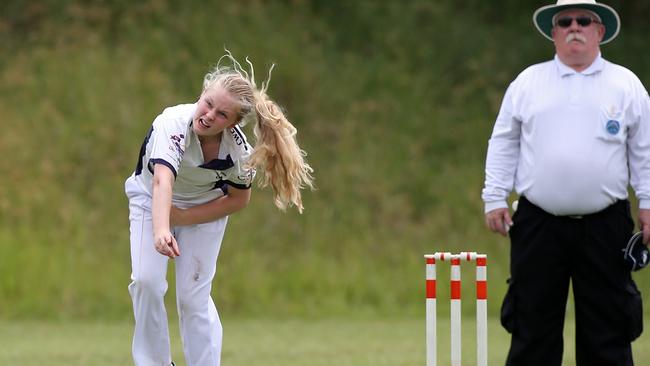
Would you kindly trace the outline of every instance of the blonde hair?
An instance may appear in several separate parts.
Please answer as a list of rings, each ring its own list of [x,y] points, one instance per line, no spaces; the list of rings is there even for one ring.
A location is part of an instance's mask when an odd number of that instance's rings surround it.
[[[270,81],[272,71],[275,65],[270,66],[267,79],[259,89],[255,82],[253,65],[246,57],[246,62],[249,67],[248,71],[234,58],[230,51],[226,50],[226,54],[220,58],[213,70],[205,75],[203,83],[203,90],[218,87],[223,88],[239,102],[240,110],[238,122],[241,126],[251,121],[255,122],[253,130],[256,140],[255,146],[248,162],[250,167],[263,172],[260,183],[262,187],[271,186],[274,192],[275,205],[283,211],[289,206],[296,206],[299,212],[303,211],[302,199],[300,190],[307,187],[314,189],[312,174],[313,170],[305,160],[306,153],[300,148],[296,140],[297,130],[288,120],[279,106],[269,98],[266,92]],[[222,65],[223,60],[229,61],[230,65]]]

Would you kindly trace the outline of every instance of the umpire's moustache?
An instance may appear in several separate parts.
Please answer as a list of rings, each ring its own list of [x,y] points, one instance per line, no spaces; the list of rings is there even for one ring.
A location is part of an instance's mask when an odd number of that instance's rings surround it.
[[[570,41],[576,40],[584,44],[585,42],[586,44],[586,39],[582,34],[578,33],[571,33],[566,36],[565,41],[567,43],[572,42]]]

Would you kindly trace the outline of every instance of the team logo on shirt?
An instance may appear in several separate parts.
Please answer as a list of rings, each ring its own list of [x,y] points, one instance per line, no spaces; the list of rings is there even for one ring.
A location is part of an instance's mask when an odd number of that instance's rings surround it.
[[[179,134],[181,135],[172,135],[170,136],[170,140],[172,144],[180,155],[184,154],[184,150],[181,146],[181,142],[184,138],[184,134]],[[170,145],[170,149],[172,149],[171,147]]]
[[[606,124],[606,131],[611,135],[617,135],[620,130],[620,124],[618,121],[614,120],[608,120]]]
[[[249,169],[247,170],[241,174],[238,175],[238,179],[241,181],[246,183],[247,184],[251,184],[256,172],[254,169]]]

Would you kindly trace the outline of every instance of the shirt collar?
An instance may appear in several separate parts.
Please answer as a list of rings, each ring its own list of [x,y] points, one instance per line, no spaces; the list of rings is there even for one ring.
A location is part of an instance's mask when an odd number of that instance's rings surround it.
[[[605,63],[600,52],[599,52],[596,58],[589,67],[582,71],[583,72],[578,72],[563,63],[559,58],[557,54],[555,54],[554,61],[557,67],[559,72],[562,77],[575,74],[590,75],[595,74],[603,70]]]

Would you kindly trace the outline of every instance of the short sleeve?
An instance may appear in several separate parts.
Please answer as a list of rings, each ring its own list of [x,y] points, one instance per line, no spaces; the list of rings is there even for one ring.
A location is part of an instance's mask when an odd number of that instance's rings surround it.
[[[249,158],[252,152],[252,148],[242,131],[238,126],[236,126],[226,131],[227,140],[230,148],[234,166],[230,171],[227,178],[227,183],[236,188],[245,189],[250,188],[256,173],[256,170],[248,165]]]
[[[153,174],[153,167],[156,163],[165,165],[171,169],[176,177],[183,157],[185,149],[185,142],[187,130],[186,124],[182,123],[175,119],[168,116],[164,112],[157,117],[153,124],[153,129],[151,137],[151,151],[149,155],[148,168]]]
[[[231,185],[236,188],[243,189],[247,189],[252,186],[252,182],[256,174],[256,170],[250,167],[248,167],[241,161],[237,160],[232,170],[227,179],[227,183]]]

